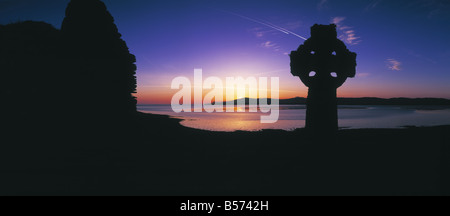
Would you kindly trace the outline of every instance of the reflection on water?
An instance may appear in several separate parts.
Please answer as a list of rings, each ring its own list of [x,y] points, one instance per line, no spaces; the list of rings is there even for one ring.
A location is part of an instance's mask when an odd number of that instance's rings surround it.
[[[271,124],[261,124],[260,119],[261,115],[267,115],[270,113],[263,113],[259,112],[255,113],[244,112],[220,113],[208,113],[204,112],[200,113],[174,113],[169,105],[138,105],[138,110],[142,112],[168,115],[183,119],[181,124],[185,126],[200,129],[216,131],[234,131],[238,130],[251,131],[256,131],[264,129],[274,129],[293,130],[297,128],[303,128],[305,125],[306,105],[281,105],[279,118],[278,122]],[[339,106],[339,127],[344,128],[396,128],[406,126],[425,126],[450,125],[450,107],[429,106],[425,107],[421,106]]]

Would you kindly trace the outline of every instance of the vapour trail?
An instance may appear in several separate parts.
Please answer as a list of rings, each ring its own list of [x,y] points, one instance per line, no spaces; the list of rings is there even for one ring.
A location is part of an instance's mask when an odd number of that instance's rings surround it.
[[[281,32],[286,34],[295,36],[300,38],[304,40],[306,40],[308,39],[304,37],[293,32],[283,28],[270,23],[264,22],[242,15],[233,12],[227,11],[223,11],[231,14],[242,18],[259,24],[266,26]]]

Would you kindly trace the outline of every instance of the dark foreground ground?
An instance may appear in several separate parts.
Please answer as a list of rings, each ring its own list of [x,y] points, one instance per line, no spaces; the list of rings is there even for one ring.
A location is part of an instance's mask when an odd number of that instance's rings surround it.
[[[109,126],[87,123],[83,125],[59,125],[43,128],[39,122],[27,126],[17,125],[6,131],[0,149],[0,195],[450,195],[449,158],[450,126],[431,127],[425,128],[342,130],[335,136],[313,136],[302,130],[291,132],[273,130],[260,132],[211,132],[191,129],[180,126],[177,119],[157,115],[139,114],[136,121],[129,125],[116,126],[111,122]]]

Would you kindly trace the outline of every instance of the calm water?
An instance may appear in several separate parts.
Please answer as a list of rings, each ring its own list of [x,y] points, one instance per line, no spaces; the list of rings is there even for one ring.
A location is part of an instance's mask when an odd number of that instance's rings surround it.
[[[261,115],[269,115],[261,112],[255,113],[246,112],[242,113],[174,113],[169,105],[138,105],[138,110],[142,112],[168,115],[183,119],[181,124],[187,127],[216,131],[234,131],[239,130],[252,131],[256,131],[264,129],[272,129],[293,130],[297,128],[303,128],[305,124],[306,105],[281,105],[279,109],[279,119],[277,123],[269,124],[261,124],[260,119]],[[339,127],[344,128],[397,128],[407,126],[427,126],[450,125],[450,107],[430,106],[339,106]]]

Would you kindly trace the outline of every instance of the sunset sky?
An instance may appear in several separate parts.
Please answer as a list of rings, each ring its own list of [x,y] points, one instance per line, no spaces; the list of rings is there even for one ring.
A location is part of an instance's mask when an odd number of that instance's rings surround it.
[[[307,97],[307,89],[298,78],[291,75],[289,66],[290,62],[288,54],[305,41],[301,37],[310,38],[310,27],[316,23],[321,24],[337,23],[338,34],[350,50],[357,53],[357,77],[348,80],[338,91],[339,97],[435,97],[450,98],[450,0],[348,0],[319,0],[273,1],[257,0],[248,1],[238,0],[188,0],[184,1],[112,0],[104,0],[131,52],[137,56],[138,100],[140,104],[168,104],[176,90],[170,90],[172,79],[178,76],[184,76],[193,80],[194,68],[203,68],[203,77],[214,76],[223,78],[230,76],[280,77],[280,98]],[[26,20],[45,21],[60,29],[65,9],[69,0],[0,0],[0,24]],[[280,31],[280,27],[289,31]]]

